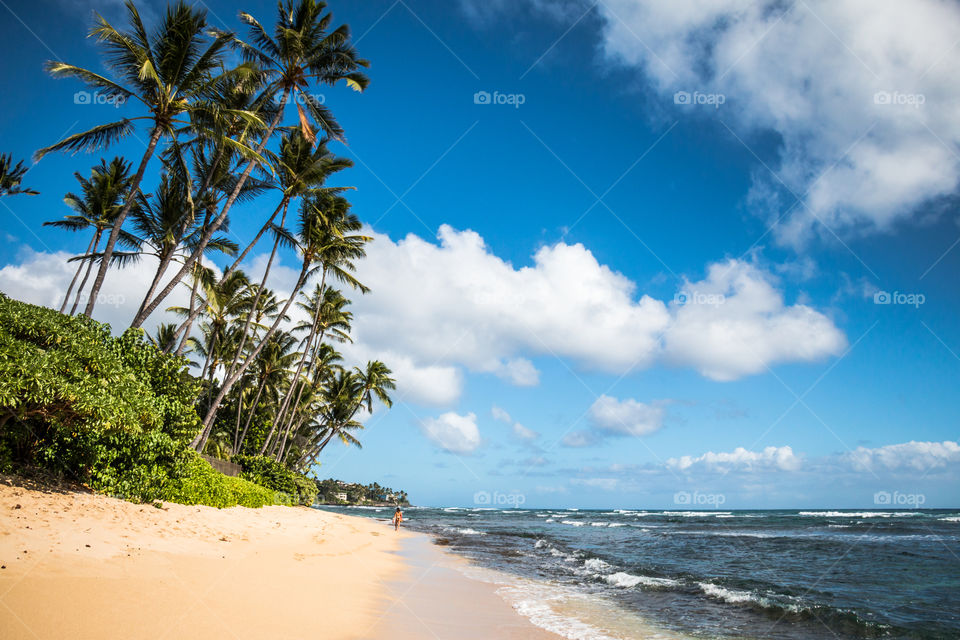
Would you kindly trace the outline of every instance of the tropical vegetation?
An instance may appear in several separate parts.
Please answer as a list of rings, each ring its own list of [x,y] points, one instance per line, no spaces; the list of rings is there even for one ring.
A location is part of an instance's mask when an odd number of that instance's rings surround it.
[[[81,481],[96,489],[138,500],[168,499],[207,504],[313,503],[320,489],[305,477],[334,442],[359,447],[363,420],[379,406],[391,407],[392,371],[379,360],[350,367],[336,347],[351,340],[350,294],[369,291],[355,273],[370,240],[346,196],[352,187],[327,184],[353,164],[332,149],[346,134],[316,89],[341,85],[360,93],[367,88],[366,61],[354,50],[348,25],[336,25],[324,1],[283,0],[271,28],[246,11],[238,14],[242,33],[212,28],[203,10],[179,0],[148,27],[133,1],[126,2],[126,23],[117,26],[98,15],[89,34],[103,54],[103,73],[56,60],[46,66],[52,77],[74,79],[119,105],[122,117],[70,135],[36,151],[35,159],[57,152],[98,152],[139,133],[146,142],[140,157],[103,159],[87,171],[74,172],[76,187],[63,196],[70,213],[44,224],[82,235],[86,250],[70,259],[72,277],[55,311],[0,298],[0,465],[34,465]],[[92,319],[106,281],[137,264],[148,265],[151,280],[127,328],[119,335]],[[4,154],[0,158],[0,196],[37,193],[21,184],[27,169]],[[268,285],[283,253],[297,256],[297,276],[290,289],[274,290]],[[235,461],[244,470],[239,478],[226,478],[209,467],[199,454]],[[241,238],[230,218],[239,203],[244,211],[263,211],[261,218],[243,220],[253,237]],[[269,254],[254,272],[251,267],[255,247]],[[172,304],[173,292],[186,303]]]

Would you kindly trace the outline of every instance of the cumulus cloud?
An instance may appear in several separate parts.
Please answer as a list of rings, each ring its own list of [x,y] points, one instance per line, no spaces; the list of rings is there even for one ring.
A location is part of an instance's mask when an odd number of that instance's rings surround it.
[[[396,372],[399,399],[437,407],[451,407],[462,393],[465,371],[494,374],[520,386],[537,384],[539,375],[530,358],[544,355],[566,359],[583,368],[618,374],[663,363],[693,368],[713,380],[732,380],[783,362],[812,361],[840,353],[845,345],[844,335],[825,315],[804,304],[787,305],[770,274],[746,261],[732,260],[708,266],[706,279],[682,285],[690,292],[723,295],[723,304],[705,304],[695,295],[683,306],[638,292],[636,283],[602,263],[583,245],[559,243],[537,249],[529,266],[516,267],[494,254],[477,233],[443,225],[436,244],[411,234],[397,241],[371,231],[375,239],[358,268],[358,278],[373,290],[369,295],[353,295],[353,343],[341,346],[348,363],[380,359]],[[49,305],[57,302],[70,277],[65,254],[26,252],[19,262],[0,269],[0,288],[15,297]],[[132,316],[152,274],[151,263],[147,262],[110,275],[103,293],[125,295],[124,305],[98,308],[98,317],[123,328]],[[285,259],[274,266],[268,285],[284,296],[297,276]],[[261,273],[266,256],[258,255],[249,266],[248,273]],[[189,292],[179,287],[169,304],[185,304]],[[150,320],[150,328],[164,318],[158,312]]]
[[[709,266],[704,281],[684,283],[688,290],[723,295],[723,304],[702,304],[695,296],[685,305],[670,304],[638,291],[634,282],[600,262],[584,245],[559,243],[536,250],[531,266],[516,267],[495,255],[476,232],[441,226],[436,244],[411,234],[397,241],[376,232],[366,259],[359,264],[359,277],[373,292],[354,301],[354,334],[358,343],[379,351],[390,350],[408,356],[415,366],[454,366],[501,375],[519,385],[536,384],[538,373],[528,358],[543,355],[567,358],[582,367],[620,374],[660,362],[693,368],[711,379],[730,380],[756,373],[781,362],[812,361],[840,353],[846,344],[844,335],[825,315],[804,304],[787,305],[772,276],[751,263],[735,259]]]
[[[775,131],[781,139],[778,178],[758,169],[753,195],[775,217],[786,212],[795,200],[792,194],[802,195],[804,204],[790,212],[775,231],[782,240],[793,243],[803,240],[819,220],[835,228],[886,228],[910,215],[928,199],[955,193],[960,179],[960,163],[952,148],[960,142],[960,121],[955,117],[960,90],[953,75],[960,62],[955,34],[960,30],[960,5],[936,0],[816,0],[787,4],[773,0],[678,0],[670,1],[608,0],[596,6],[604,21],[601,46],[608,57],[639,69],[672,109],[675,91],[724,94],[726,101],[719,109],[699,108],[697,104],[676,105],[684,113],[719,118],[741,129],[741,138],[751,131]]]
[[[710,265],[705,279],[697,282],[686,281],[678,298],[683,302],[674,304],[673,321],[664,337],[665,359],[673,364],[692,367],[707,378],[726,381],[761,372],[776,363],[783,362],[816,360],[827,354],[840,354],[847,344],[845,336],[826,316],[806,305],[785,305],[782,295],[774,286],[772,277],[745,261],[730,260]]]
[[[435,418],[428,418],[421,421],[420,426],[425,436],[432,441],[440,448],[451,453],[466,454],[473,452],[480,446],[481,440],[475,414],[460,415],[454,412],[446,412]]]
[[[662,425],[665,412],[663,406],[656,406],[642,403],[633,399],[618,400],[614,397],[603,395],[594,402],[589,411],[591,421],[597,429],[610,434],[640,436],[647,435],[659,429]]]
[[[18,253],[18,262],[5,265],[0,270],[0,290],[9,296],[28,303],[59,309],[64,295],[77,268],[77,263],[67,263],[73,255],[66,252],[37,252],[25,246]],[[143,297],[146,293],[159,263],[155,258],[144,256],[141,260],[120,270],[112,271],[105,280],[100,293],[100,301],[95,308],[93,318],[99,321],[109,323],[114,330],[122,331],[129,325]],[[189,301],[189,290],[177,287],[167,299],[163,309],[169,306],[186,306]],[[176,320],[171,314],[158,310],[143,326],[151,334],[158,324]],[[79,310],[83,310],[86,300],[82,298]],[[170,280],[164,278],[162,286]]]
[[[911,441],[906,443],[882,446],[877,448],[859,447],[845,456],[856,471],[894,470],[913,470],[925,472],[930,470],[943,468],[960,463],[960,445],[954,441],[932,442]]]
[[[738,446],[733,452],[707,452],[697,457],[687,455],[677,458],[671,458],[666,461],[666,466],[681,471],[702,470],[712,472],[723,472],[739,470],[748,471],[778,470],[785,471],[798,471],[802,465],[802,459],[794,453],[790,446],[783,446],[779,447],[769,446],[762,451],[756,452]]]

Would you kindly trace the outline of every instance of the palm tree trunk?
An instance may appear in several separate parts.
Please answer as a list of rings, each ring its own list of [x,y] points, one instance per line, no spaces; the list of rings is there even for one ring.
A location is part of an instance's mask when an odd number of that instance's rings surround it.
[[[146,319],[172,291],[193,265],[204,253],[207,245],[215,232],[219,229],[237,198],[243,186],[254,168],[258,163],[257,158],[252,158],[248,163],[229,197],[217,218],[213,222],[204,232],[199,243],[181,268],[168,285],[137,315],[130,327],[139,327]],[[255,153],[260,154],[264,149],[282,117],[289,93],[289,89],[285,89],[278,111],[257,148]]]
[[[275,240],[259,287],[258,288],[252,306],[251,311],[247,314],[238,347],[233,360],[226,374],[228,378],[232,374],[238,363],[247,340],[253,314],[257,309],[263,292],[265,288],[272,265],[277,253],[279,245],[279,236]],[[283,214],[281,217],[281,227],[285,224],[285,220],[287,212],[288,196],[284,196],[281,202]],[[276,210],[268,223],[269,225],[280,209]],[[255,241],[259,239],[259,234]]]
[[[230,276],[239,266],[249,252],[271,225],[277,215],[285,205],[283,199],[272,215],[262,227],[254,239],[247,246],[230,267],[225,270],[222,277],[225,278]],[[188,330],[199,314],[199,310],[196,310],[178,327],[174,335],[175,340],[183,331]],[[286,209],[283,209],[283,215],[281,221],[281,227],[285,223]],[[275,253],[278,242],[275,242],[274,252]],[[272,264],[273,254],[272,252],[270,261]]]
[[[131,186],[131,189],[123,208],[117,217],[110,232],[96,277],[92,286],[89,298],[84,313],[87,317],[91,317],[96,303],[97,297],[101,288],[111,261],[114,248],[119,237],[121,228],[137,196],[143,176],[149,162],[153,155],[161,134],[160,126],[155,126],[151,134],[149,142]]]
[[[193,323],[199,313],[199,307],[195,311],[196,302],[200,279],[201,265],[196,263],[194,271],[194,280],[191,289],[188,318],[174,334],[170,344],[175,343],[181,331],[183,335],[176,350],[176,355],[181,356],[185,348],[190,335]],[[204,222],[204,226],[209,222],[209,210]]]
[[[159,264],[146,295],[137,312],[137,314],[142,312],[144,303],[148,300],[150,296],[156,288],[159,282],[173,257],[175,250],[171,250],[161,257],[160,264]]]
[[[259,385],[251,408],[246,419],[242,433],[235,447],[235,451],[239,453],[253,418],[255,415],[258,403],[262,393],[266,385],[266,376]]]
[[[282,428],[283,422],[286,417],[286,413],[289,408],[291,397],[294,392],[294,386],[299,387],[299,393],[297,397],[297,403],[302,395],[303,385],[298,383],[306,360],[310,353],[312,345],[313,339],[316,334],[320,318],[320,310],[322,306],[323,300],[322,292],[325,285],[326,270],[324,270],[321,281],[318,298],[314,310],[314,320],[309,333],[307,341],[297,367],[296,372],[293,378],[294,383],[285,395],[284,400],[277,415],[276,422]],[[286,434],[283,440],[286,441]]]
[[[304,259],[301,271],[290,296],[287,300],[282,310],[264,337],[253,351],[233,374],[225,379],[220,391],[209,408],[203,423],[203,428],[190,444],[200,452],[209,437],[216,416],[217,408],[231,388],[253,362],[279,327],[307,277],[310,265],[309,260]]]
[[[87,256],[82,260],[80,260],[76,271],[65,294],[63,302],[59,311],[61,314],[65,312],[73,289],[85,265],[88,261],[92,261],[91,255],[94,248],[94,242],[98,237],[96,231],[91,238],[91,240],[84,255]]]
[[[79,304],[82,292],[90,275],[94,261],[92,257],[87,261],[86,272],[77,290],[75,299],[72,307],[70,313],[71,316],[75,314]],[[89,255],[91,255],[96,252],[99,244],[99,240],[102,234],[102,230],[98,228],[94,237],[94,245],[92,250]]]
[[[303,425],[304,421],[305,420],[301,419],[290,423],[283,440],[276,454],[276,461],[282,461],[287,452],[288,437],[292,434],[296,434]],[[289,439],[289,443],[292,445],[294,439]]]

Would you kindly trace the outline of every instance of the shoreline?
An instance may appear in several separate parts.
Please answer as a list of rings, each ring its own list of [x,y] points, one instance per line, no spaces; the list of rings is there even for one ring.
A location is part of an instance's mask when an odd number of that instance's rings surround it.
[[[304,507],[217,508],[164,503],[161,508],[79,491],[29,488],[16,479],[4,478],[0,488],[0,624],[7,638],[100,638],[114,636],[119,628],[127,638],[378,638],[388,631],[393,638],[528,638],[540,640],[560,638],[536,626],[501,598],[492,585],[470,578],[456,568],[461,559],[434,546],[429,535],[401,530],[398,535],[381,522]]]

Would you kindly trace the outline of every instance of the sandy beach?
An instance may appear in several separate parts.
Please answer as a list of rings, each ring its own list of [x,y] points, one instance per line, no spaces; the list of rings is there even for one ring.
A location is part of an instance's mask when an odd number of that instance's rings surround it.
[[[458,560],[431,544],[426,536],[401,531],[398,535],[386,523],[303,508],[282,507],[218,509],[165,503],[160,508],[82,492],[29,488],[5,478],[0,488],[0,627],[7,639],[92,638],[381,638],[388,632],[394,638],[556,638],[520,616],[485,583],[467,578],[455,568]]]

